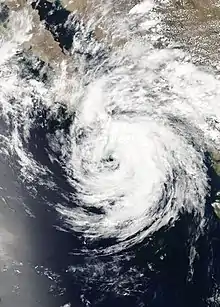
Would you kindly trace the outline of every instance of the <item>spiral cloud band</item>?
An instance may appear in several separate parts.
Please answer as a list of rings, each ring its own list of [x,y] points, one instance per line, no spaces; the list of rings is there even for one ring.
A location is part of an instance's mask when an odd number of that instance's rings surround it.
[[[131,25],[138,23],[138,30],[147,35],[140,37],[132,32],[123,46],[113,48],[107,61],[89,71],[85,70],[71,76],[67,72],[67,65],[63,62],[48,83],[29,78],[23,79],[20,73],[19,53],[24,43],[30,39],[33,22],[31,15],[27,10],[12,13],[10,19],[11,34],[3,36],[1,42],[0,102],[3,116],[8,120],[13,119],[13,130],[7,140],[2,136],[0,140],[19,156],[23,176],[30,179],[46,171],[23,146],[23,138],[28,139],[32,123],[30,115],[35,112],[37,99],[55,115],[57,111],[57,100],[66,105],[69,113],[74,115],[68,136],[62,129],[56,131],[51,144],[55,141],[62,154],[61,160],[68,182],[75,188],[75,195],[68,195],[74,201],[74,208],[69,208],[60,202],[56,206],[57,211],[69,228],[83,237],[87,243],[103,239],[113,239],[102,252],[110,253],[125,249],[139,243],[162,227],[174,225],[181,211],[192,213],[202,222],[205,208],[205,198],[209,190],[209,185],[205,160],[205,152],[219,150],[219,131],[220,109],[218,104],[220,96],[220,81],[211,73],[205,72],[191,64],[186,54],[170,47],[158,49],[153,45],[160,34],[161,24],[158,15],[154,10],[153,3],[146,1],[131,10],[128,19]]]

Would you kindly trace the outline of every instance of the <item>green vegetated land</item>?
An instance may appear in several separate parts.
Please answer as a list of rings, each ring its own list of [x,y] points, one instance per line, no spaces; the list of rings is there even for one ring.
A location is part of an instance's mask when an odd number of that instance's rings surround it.
[[[189,53],[194,63],[198,65],[201,65],[207,69],[214,70],[219,74],[220,70],[220,14],[220,0],[170,0],[169,10],[164,10],[164,20],[167,25],[167,32],[171,39],[175,39],[180,46]],[[212,162],[213,167],[220,180],[220,152],[214,151],[216,152],[211,152]],[[212,205],[216,215],[220,220],[220,190],[216,196],[215,202]]]
[[[214,152],[213,151],[212,156],[213,167],[220,180],[220,153],[218,152]],[[214,209],[214,211],[218,218],[220,219],[220,191],[218,192],[217,193],[215,202],[212,205]]]
[[[198,65],[204,65],[208,68],[212,68],[220,70],[220,48],[219,44],[220,32],[220,0],[171,0],[167,10],[167,8],[162,9],[164,16],[164,20],[167,26],[166,31],[167,37],[174,38],[182,48],[190,53],[193,62]]]

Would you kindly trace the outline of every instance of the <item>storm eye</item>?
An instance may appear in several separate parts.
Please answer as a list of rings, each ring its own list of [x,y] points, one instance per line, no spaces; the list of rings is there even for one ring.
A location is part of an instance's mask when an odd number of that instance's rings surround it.
[[[109,162],[110,163],[114,161],[116,159],[111,155],[109,155],[106,160],[106,162]]]
[[[119,168],[119,162],[113,154],[109,154],[109,155],[101,160],[102,165],[104,169],[107,169],[113,171]]]

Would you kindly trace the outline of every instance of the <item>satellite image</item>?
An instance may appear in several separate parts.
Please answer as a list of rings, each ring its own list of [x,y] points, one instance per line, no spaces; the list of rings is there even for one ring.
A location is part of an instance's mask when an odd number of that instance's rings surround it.
[[[0,307],[220,307],[220,0],[0,0]]]

